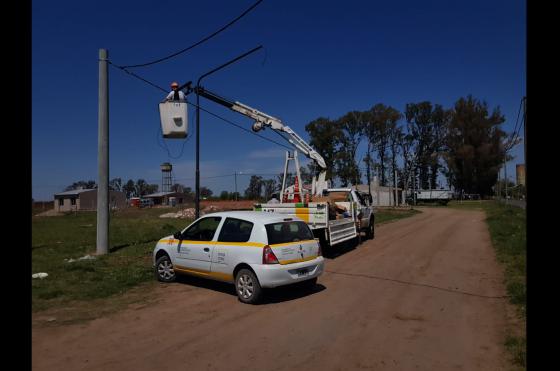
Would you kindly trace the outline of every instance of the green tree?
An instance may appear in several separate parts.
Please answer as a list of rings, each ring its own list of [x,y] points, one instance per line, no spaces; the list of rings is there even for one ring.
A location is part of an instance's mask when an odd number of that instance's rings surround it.
[[[109,181],[109,189],[115,191],[121,191],[122,187],[122,182],[121,178],[114,178]]]
[[[338,149],[339,138],[342,137],[341,127],[334,122],[327,118],[321,117],[312,121],[305,126],[305,129],[310,137],[309,143],[323,158],[327,167],[326,172],[326,179],[333,179],[335,171],[335,162]],[[281,178],[280,180],[280,187],[281,185]]]
[[[358,147],[364,135],[365,122],[367,117],[358,111],[351,111],[346,114],[337,120],[337,125],[340,126],[339,142],[340,148],[336,157],[336,163],[337,175],[341,181],[343,186],[350,184],[359,184],[361,181],[361,175],[356,158]]]
[[[379,159],[379,169],[380,185],[385,186],[387,183],[386,172],[388,167],[387,164],[387,151],[390,147],[391,137],[394,136],[394,132],[396,129],[398,120],[402,117],[401,113],[393,107],[379,103],[372,107],[370,111],[371,119],[370,119],[374,128],[373,138],[377,151],[377,156]]]
[[[97,188],[97,185],[95,181],[91,180],[87,181],[82,180],[75,182],[65,188],[65,191],[75,190],[82,189],[93,189]]]
[[[262,181],[262,183],[264,191],[264,196],[265,200],[269,200],[276,191],[276,180],[272,179],[267,179]]]
[[[122,192],[123,190],[126,194],[126,197],[129,198],[133,197],[133,196],[135,193],[135,184],[133,180],[131,179],[129,179],[122,187]]]
[[[504,157],[506,149],[503,142],[506,134],[499,126],[506,120],[497,107],[490,113],[486,102],[481,102],[470,95],[466,98],[460,98],[455,104],[450,119],[446,140],[447,147],[446,160],[448,171],[448,181],[460,192],[479,194],[483,197],[492,194],[492,188],[496,183],[499,169]]]
[[[228,200],[230,197],[230,193],[227,191],[222,191],[220,194],[220,199],[223,200]]]
[[[213,192],[209,188],[205,187],[200,187],[200,197],[203,198],[208,198],[212,196]]]
[[[442,155],[442,151],[445,146],[445,140],[451,113],[438,104],[434,105],[431,102],[425,101],[418,103],[410,103],[406,105],[405,115],[408,126],[409,133],[415,138],[414,151],[415,164],[418,171],[419,182],[420,187],[425,189],[434,188],[441,165],[439,161]]]
[[[255,200],[260,198],[261,196],[262,189],[263,185],[263,180],[261,176],[252,175],[247,189],[245,191],[245,197],[248,199],[253,199]]]

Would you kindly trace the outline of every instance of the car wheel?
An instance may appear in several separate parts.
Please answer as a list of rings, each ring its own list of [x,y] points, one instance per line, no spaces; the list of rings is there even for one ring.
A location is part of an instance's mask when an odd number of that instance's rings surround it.
[[[260,284],[255,274],[251,270],[247,269],[242,269],[237,273],[235,281],[236,292],[240,301],[245,302],[243,303],[253,304],[257,303],[260,299],[262,292]]]
[[[164,255],[157,259],[155,266],[155,270],[156,278],[161,282],[171,282],[175,281],[176,275],[173,268],[173,265],[168,255]]]

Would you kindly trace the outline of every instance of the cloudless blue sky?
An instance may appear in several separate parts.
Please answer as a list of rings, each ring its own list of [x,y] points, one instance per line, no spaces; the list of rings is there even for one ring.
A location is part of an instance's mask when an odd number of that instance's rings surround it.
[[[521,98],[526,94],[526,2],[517,0],[455,2],[451,1],[281,1],[265,0],[236,24],[209,41],[173,59],[151,66],[130,70],[167,89],[171,81],[194,81],[203,73],[259,45],[265,46],[262,50],[206,78],[202,83],[207,89],[277,117],[307,140],[304,125],[321,116],[336,119],[351,110],[365,110],[380,102],[404,112],[406,104],[427,100],[451,108],[458,98],[471,95],[487,102],[491,110],[499,106],[506,119],[503,129],[511,133],[515,124]],[[108,48],[110,61],[118,65],[144,63],[164,56],[188,46],[220,28],[253,4],[255,0],[161,1],[55,1],[33,1],[32,8],[32,191],[35,200],[49,200],[73,181],[97,179],[98,81],[98,48]],[[158,102],[164,97],[164,93],[110,66],[109,71],[110,178],[143,179],[161,185],[160,164],[167,161],[173,163],[176,181],[194,188],[195,140],[165,140],[159,136]],[[216,193],[234,190],[234,176],[217,177],[236,172],[248,174],[278,174],[282,172],[285,148],[263,140],[201,112],[201,185],[209,187]],[[253,123],[247,118],[201,98],[201,106],[248,128]],[[508,164],[508,176],[514,179],[516,163],[523,163],[523,144],[511,151],[516,158]],[[238,191],[243,192],[248,184],[249,176],[239,175]],[[189,106],[189,132],[194,134],[194,109]],[[263,135],[283,143],[281,138],[268,130]],[[163,147],[166,142],[171,155],[180,159],[171,158]]]

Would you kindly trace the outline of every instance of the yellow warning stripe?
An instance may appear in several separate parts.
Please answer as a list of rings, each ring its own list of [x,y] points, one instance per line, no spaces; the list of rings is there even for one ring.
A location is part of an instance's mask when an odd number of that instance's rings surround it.
[[[303,262],[315,259],[319,256],[316,255],[314,256],[312,256],[304,258],[288,260],[283,260],[278,262],[282,265],[291,264],[301,262]]]
[[[240,246],[263,247],[266,245],[265,244],[254,242],[231,242],[209,241],[197,241],[183,240],[181,244],[196,244],[213,245],[217,245]],[[163,243],[171,243],[169,244],[179,243],[179,240],[173,239],[163,239],[158,242]]]
[[[222,280],[229,281],[233,281],[233,275],[220,272],[211,272],[211,271],[182,267],[184,266],[175,265],[174,270],[181,272],[204,277],[213,277]]]
[[[270,247],[274,248],[277,247],[294,245],[305,244],[305,243],[316,242],[316,240],[304,240],[300,241],[296,241],[284,243],[270,245]]]
[[[195,244],[216,245],[239,246],[263,247],[267,245],[262,243],[252,242],[231,242],[209,241],[197,241],[183,240],[182,243],[185,244]],[[314,240],[304,240],[300,241],[296,241],[284,243],[269,245],[273,248],[277,247],[295,245],[313,242],[317,242]],[[168,243],[172,244],[180,242],[179,240],[173,239],[163,239],[158,242],[168,244]]]

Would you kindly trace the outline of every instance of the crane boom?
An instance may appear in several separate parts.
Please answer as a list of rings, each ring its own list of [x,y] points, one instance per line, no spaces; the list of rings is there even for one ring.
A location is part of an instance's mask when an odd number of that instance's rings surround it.
[[[252,127],[253,131],[257,132],[267,127],[272,129],[281,134],[281,136],[308,157],[315,161],[322,171],[327,169],[326,164],[322,156],[316,151],[304,140],[288,126],[284,125],[281,120],[244,104],[226,99],[201,87],[195,88],[196,93],[206,98],[231,109],[256,121]]]

